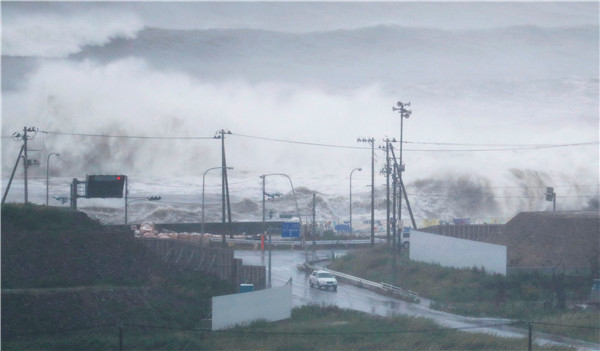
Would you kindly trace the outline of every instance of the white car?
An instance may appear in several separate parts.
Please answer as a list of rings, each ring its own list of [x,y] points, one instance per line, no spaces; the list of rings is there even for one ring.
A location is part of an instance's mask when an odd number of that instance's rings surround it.
[[[335,291],[337,291],[337,281],[335,277],[331,273],[324,271],[313,271],[309,278],[310,287],[325,288],[327,289],[331,287]]]

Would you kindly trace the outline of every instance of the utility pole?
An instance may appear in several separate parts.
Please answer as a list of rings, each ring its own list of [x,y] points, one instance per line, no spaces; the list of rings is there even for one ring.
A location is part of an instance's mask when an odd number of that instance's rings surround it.
[[[19,162],[24,149],[24,145],[22,145],[14,166],[6,189],[2,199],[2,204],[4,204],[6,200],[7,195],[9,191],[13,178]]]
[[[390,197],[390,172],[389,165],[390,167],[389,158],[389,139],[386,138],[386,167],[385,171],[386,177],[386,234],[387,244],[391,243],[390,242],[390,201],[389,203]]]
[[[411,221],[415,230],[418,229],[412,211],[409,201],[404,184],[402,180],[401,180],[400,184],[402,191],[404,195],[404,198],[406,202],[408,211],[409,211],[409,215],[411,219]]]
[[[405,108],[410,106],[410,102],[406,103],[403,103],[399,101],[397,103],[397,107],[393,107],[391,111],[398,111],[400,115],[400,129],[399,162],[400,160],[399,169],[399,181],[401,185],[403,182],[402,177],[402,173],[405,169],[405,166],[403,162],[403,156],[402,152],[403,148],[403,122],[404,118],[409,118],[412,113],[412,111]],[[398,220],[401,225],[402,222],[401,215],[401,211],[402,195],[399,198],[399,213]],[[403,233],[403,228],[401,228],[399,233]]]
[[[386,143],[385,147],[379,146],[380,150],[385,150],[386,156],[386,163],[385,167],[382,171],[386,177],[386,236],[387,244],[390,244],[390,229],[391,225],[390,220],[390,177],[391,171],[389,154],[390,144],[393,141],[388,138],[384,139]],[[395,139],[392,140],[395,142]]]
[[[392,283],[393,285],[397,284],[396,280],[397,264],[398,240],[397,231],[396,204],[398,184],[398,173],[394,171],[393,176],[393,214],[392,225],[393,245],[392,279]],[[397,170],[397,164],[394,165],[395,170]]]
[[[260,177],[262,180],[262,229],[263,235],[267,235],[266,230],[265,204],[266,189],[265,182],[266,179],[266,175],[261,175]],[[268,277],[268,286],[270,289],[271,285],[271,268],[272,270],[271,261],[271,237],[269,233],[268,242],[268,266],[269,270]]]
[[[313,193],[312,210],[312,220],[313,234],[316,227],[316,193]],[[313,239],[314,241],[314,238]]]
[[[371,219],[370,224],[371,222],[371,247],[374,247],[374,204],[375,206],[374,197],[375,188],[374,185],[374,145],[375,139],[371,137],[372,138],[358,138],[356,142],[363,143],[369,143],[371,146]]]
[[[404,198],[406,201],[407,206],[411,219],[413,226],[414,229],[417,229],[416,221],[415,221],[412,210],[409,203],[408,199],[402,179],[401,179],[398,174],[397,182],[396,186],[398,187],[398,196],[402,196],[402,193],[404,193]],[[393,147],[391,145],[390,149],[392,155],[391,159],[394,160],[394,172],[397,174],[401,173],[400,172],[400,167],[397,162]]]
[[[222,153],[222,242],[224,246],[226,245],[225,230],[225,219],[226,207],[227,205],[228,221],[231,224],[231,211],[229,197],[228,178],[227,173],[227,169],[225,149],[225,134],[232,134],[231,131],[226,131],[223,129],[221,129],[214,138],[217,139],[221,139]],[[234,236],[231,233],[230,237]]]
[[[27,204],[28,202],[28,151],[27,142],[28,138],[27,133],[28,130],[26,126],[23,129],[24,136],[23,134],[24,148],[24,156],[23,160],[24,168],[24,203]]]
[[[12,173],[10,181],[2,201],[4,203],[9,188],[17,166],[22,154],[23,159],[24,175],[24,203],[27,204],[28,202],[28,168],[30,165],[28,158],[28,140],[34,138],[37,132],[37,127],[28,127],[24,126],[23,129],[23,134],[17,132],[13,133],[12,137],[17,141],[23,140],[23,144],[16,163]],[[35,160],[32,160],[31,165],[39,165],[39,162]],[[32,136],[28,135],[28,131],[35,134]]]

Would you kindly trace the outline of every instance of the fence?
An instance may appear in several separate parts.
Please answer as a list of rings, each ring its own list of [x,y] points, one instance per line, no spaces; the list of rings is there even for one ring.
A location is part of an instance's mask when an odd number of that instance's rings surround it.
[[[487,242],[499,234],[504,226],[503,224],[465,224],[463,225],[437,225],[420,229],[420,231],[435,234],[470,240],[476,241]]]
[[[353,285],[389,295],[402,298],[404,300],[412,302],[419,302],[418,293],[385,283],[378,283],[360,278],[345,273],[334,271],[323,267],[307,264],[303,265],[298,265],[298,268],[302,270],[321,270],[326,271],[332,274],[337,278]]]
[[[561,334],[571,334],[573,330],[590,330],[593,334],[600,330],[596,325],[584,325],[564,324],[517,320],[509,320],[495,323],[486,323],[461,327],[417,328],[397,328],[393,330],[363,331],[326,328],[322,330],[302,329],[292,332],[283,332],[279,330],[258,329],[251,327],[214,331],[209,328],[193,328],[169,325],[148,325],[124,323],[86,326],[59,331],[22,334],[20,338],[2,341],[5,348],[16,349],[90,349],[90,340],[93,340],[95,348],[123,350],[158,349],[157,342],[168,343],[172,349],[189,349],[191,345],[197,349],[205,349],[213,345],[206,341],[215,338],[227,339],[232,348],[247,348],[249,336],[259,338],[263,344],[275,339],[286,338],[282,346],[288,346],[290,341],[299,338],[317,338],[321,341],[317,345],[323,346],[326,337],[338,339],[349,334],[368,334],[381,336],[383,345],[392,345],[385,339],[386,335],[400,334],[405,335],[412,334],[429,335],[442,332],[471,331],[476,329],[495,328],[502,329],[511,326],[528,328],[521,333],[527,340],[527,350],[532,350],[534,344],[547,345],[550,336],[556,344],[596,350],[600,345],[594,343],[565,338],[547,333],[549,331],[561,330]],[[534,331],[534,326],[539,329]],[[149,340],[155,343],[150,344]]]
[[[202,245],[175,240],[166,239],[144,238],[140,238],[139,240],[164,261],[184,269],[195,271],[200,271],[218,278],[222,280],[228,281],[237,286],[242,283],[252,283],[257,290],[266,288],[266,268],[263,266],[257,266],[243,265],[242,260],[234,258],[234,250],[227,248],[222,248]]]
[[[325,247],[323,246],[332,247],[353,247],[370,246],[371,242],[370,239],[349,239],[345,240],[308,240],[306,243],[309,249],[313,247]],[[271,245],[275,247],[288,246],[292,248],[297,247],[302,247],[302,240],[293,240],[271,239]],[[233,239],[226,236],[226,242],[229,244],[235,244],[257,246],[261,244],[261,240],[241,239]],[[221,243],[223,239],[215,237],[211,237],[208,241],[215,243]],[[385,239],[374,238],[374,243],[386,243]],[[268,239],[265,237],[265,247],[268,247]]]

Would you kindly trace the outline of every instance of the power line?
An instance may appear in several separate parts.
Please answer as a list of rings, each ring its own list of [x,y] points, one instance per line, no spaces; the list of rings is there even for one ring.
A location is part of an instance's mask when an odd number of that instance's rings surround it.
[[[500,147],[546,147],[551,146],[557,144],[496,144],[474,143],[460,143],[438,142],[431,142],[409,141],[403,141],[403,143],[408,144],[434,145],[453,146],[477,146]],[[391,142],[397,142],[395,139]],[[599,143],[597,142],[589,142],[592,143]]]
[[[599,144],[600,142],[595,141],[593,142],[555,144],[535,144],[531,145],[517,144],[475,144],[453,143],[416,142],[402,142],[406,143],[436,145],[476,146],[493,146],[498,147],[502,146],[504,148],[482,149],[407,149],[404,151],[419,152],[437,152],[435,151],[447,152],[494,151],[509,151],[563,147],[581,146]],[[305,145],[354,149],[370,149],[365,147],[361,147],[340,145],[306,142],[283,139],[270,138],[255,136],[234,133],[233,135],[249,138],[268,141],[281,142]]]
[[[372,149],[369,147],[365,147],[351,146],[341,145],[327,144],[308,142],[280,139],[271,138],[247,135],[235,133],[232,135],[254,139],[267,141],[271,141],[303,145],[316,146],[329,147],[338,148],[355,149],[368,150]]]
[[[481,197],[479,198],[498,199],[527,199],[534,198],[543,197],[544,193],[538,196],[500,196],[476,195],[456,193],[448,194],[434,194],[416,193],[409,194],[407,195],[415,196],[419,196],[442,197],[461,197],[476,198]],[[575,195],[557,196],[557,198],[585,198],[596,197],[600,196],[598,193],[594,195]]]
[[[539,149],[596,145],[600,144],[598,141],[575,143],[549,144],[479,144],[457,143],[425,142],[417,142],[403,141],[403,143],[410,144],[458,146],[487,146],[495,148],[475,149],[407,149],[404,151],[413,152],[481,152],[504,151],[533,150]],[[41,133],[48,134],[89,137],[132,139],[171,140],[201,140],[214,139],[214,137],[192,136],[143,136],[121,135],[98,134],[50,131],[40,131]],[[313,146],[350,149],[370,149],[365,147],[319,143],[285,139],[272,138],[233,133],[232,135],[259,140]]]
[[[62,135],[75,136],[94,137],[109,138],[132,139],[136,139],[171,140],[197,140],[214,139],[214,137],[207,137],[193,136],[189,137],[181,136],[171,136],[173,137],[165,136],[142,136],[120,135],[92,134],[84,133],[61,132],[51,131],[40,131],[41,133],[48,134]]]
[[[585,142],[581,143],[570,143],[564,144],[542,145],[529,146],[517,147],[495,148],[487,149],[407,149],[404,151],[419,152],[480,152],[503,151],[512,151],[527,150],[546,149],[550,148],[571,147],[581,146],[596,145],[600,144],[600,142]]]

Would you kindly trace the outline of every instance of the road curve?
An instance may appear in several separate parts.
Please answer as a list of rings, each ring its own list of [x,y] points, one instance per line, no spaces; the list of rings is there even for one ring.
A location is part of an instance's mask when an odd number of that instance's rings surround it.
[[[486,333],[506,337],[515,337],[522,338],[527,337],[529,331],[511,326],[497,326],[498,324],[509,323],[508,319],[467,317],[429,309],[430,300],[422,298],[420,303],[411,303],[378,294],[376,292],[340,282],[337,292],[330,290],[320,290],[309,286],[307,273],[296,269],[297,265],[305,261],[305,251],[296,251],[280,250],[272,252],[272,264],[271,281],[273,286],[280,286],[284,284],[291,278],[293,282],[292,299],[294,307],[310,304],[327,305],[335,305],[341,308],[356,310],[381,316],[405,315],[423,317],[432,319],[442,326],[450,328],[469,328],[464,331]],[[550,334],[534,332],[534,342],[541,345],[546,344],[555,344],[572,346],[581,351],[591,350],[600,350],[600,345]],[[268,252],[239,250],[235,252],[235,257],[243,259],[244,264],[259,265],[264,265],[268,267]],[[321,251],[319,256],[331,253],[331,250]],[[342,252],[347,250],[336,250],[336,254]]]

